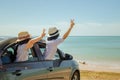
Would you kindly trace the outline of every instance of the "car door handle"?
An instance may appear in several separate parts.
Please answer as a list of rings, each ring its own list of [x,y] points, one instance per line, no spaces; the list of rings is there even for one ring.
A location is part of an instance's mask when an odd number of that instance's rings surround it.
[[[14,75],[19,76],[23,73],[19,73],[22,71],[21,70],[17,70],[14,72],[11,73]]]
[[[54,68],[53,67],[49,67],[48,69],[50,72],[54,70]]]

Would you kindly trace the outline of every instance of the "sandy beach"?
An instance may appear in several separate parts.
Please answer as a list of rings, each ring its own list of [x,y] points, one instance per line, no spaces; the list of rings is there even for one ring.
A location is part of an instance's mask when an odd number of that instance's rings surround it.
[[[81,77],[81,80],[120,80],[120,69],[118,68],[114,68],[109,66],[97,65],[85,63],[80,62],[80,66],[81,74],[80,73]]]

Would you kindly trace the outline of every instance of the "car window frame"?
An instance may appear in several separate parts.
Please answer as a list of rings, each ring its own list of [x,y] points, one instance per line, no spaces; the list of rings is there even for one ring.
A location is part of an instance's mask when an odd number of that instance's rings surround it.
[[[19,45],[16,43],[10,43],[12,44],[7,44],[9,45],[5,46],[1,55],[1,57],[6,54],[4,53],[6,52],[8,48],[13,48],[13,49],[15,53],[15,47],[14,49],[15,45]],[[30,60],[17,62],[12,62],[6,63],[2,63],[3,65],[15,63],[20,63],[24,62],[22,63],[27,62],[38,62],[40,60],[36,59],[38,60]],[[35,52],[34,47],[30,48],[30,50],[33,51],[31,52],[35,54],[34,55],[37,59],[38,57]],[[33,54],[32,53],[32,55],[33,55]]]

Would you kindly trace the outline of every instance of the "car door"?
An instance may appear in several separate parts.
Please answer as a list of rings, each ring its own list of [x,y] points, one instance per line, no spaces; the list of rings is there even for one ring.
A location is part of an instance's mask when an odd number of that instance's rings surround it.
[[[1,59],[2,65],[4,69],[0,69],[0,80],[15,80],[15,78],[16,76],[12,75],[10,70],[8,70],[8,65],[7,64],[9,64],[10,61],[10,58],[8,57],[8,55],[6,51],[5,52],[3,50],[0,51],[0,54],[1,54],[0,58],[1,57],[0,59]],[[3,53],[4,53],[4,54]],[[3,54],[3,55],[2,55]]]
[[[42,63],[43,62],[35,62],[29,63],[24,62],[20,63],[16,63],[4,65],[6,68],[6,70],[0,70],[0,80],[41,80],[42,78],[42,80],[47,78],[46,72],[46,68],[45,67]]]
[[[69,62],[62,60],[60,58],[58,53],[56,53],[54,58],[55,59],[50,61],[53,65],[53,67],[52,67],[50,72],[48,74],[48,79],[53,80],[69,80],[70,77],[69,77],[71,73],[71,66],[67,66],[69,65]]]
[[[66,64],[64,65],[60,63],[63,63],[64,62],[60,57],[58,50],[54,56],[53,60],[44,60],[43,63],[46,67],[47,69],[47,77],[48,75],[47,79],[50,80],[69,80],[70,73],[71,71],[71,67],[66,65]],[[44,53],[45,49],[45,47],[40,47],[42,46],[39,47],[41,52]]]
[[[14,53],[14,51],[12,47],[10,47],[6,49],[5,53],[6,52],[6,53],[2,58],[2,63],[3,61],[4,66],[6,69],[5,71],[1,71],[0,74],[0,80],[41,80],[46,79],[47,75],[46,76],[46,71],[47,71],[45,66],[42,61],[39,61],[37,56],[33,56],[33,54],[35,54],[33,49],[30,49],[29,51],[30,55],[29,56],[29,60],[27,61],[21,62],[17,62],[11,63],[9,58],[8,60],[9,54],[10,53],[7,53],[6,51],[8,50],[12,52],[13,55]]]
[[[2,72],[3,77],[4,78],[0,80],[33,80],[44,79],[48,76],[46,76],[46,72],[44,71],[46,71],[45,66],[41,63],[43,62],[19,62],[21,63],[16,63],[4,65],[6,66],[6,71]]]

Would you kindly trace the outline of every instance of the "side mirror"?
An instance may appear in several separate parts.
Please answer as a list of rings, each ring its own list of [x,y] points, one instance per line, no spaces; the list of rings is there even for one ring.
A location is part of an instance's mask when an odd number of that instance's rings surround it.
[[[72,60],[73,58],[73,56],[69,54],[66,53],[65,56],[65,60]]]

